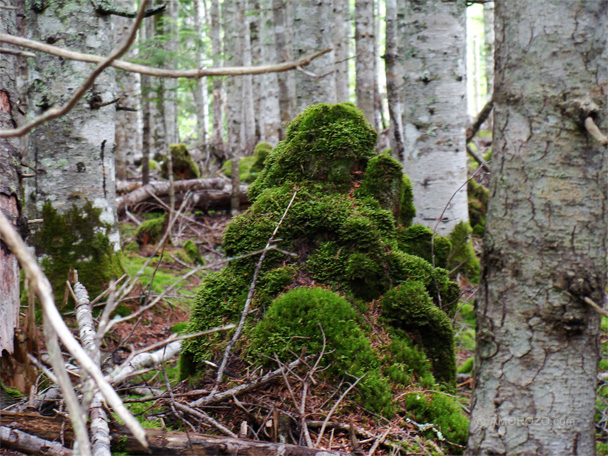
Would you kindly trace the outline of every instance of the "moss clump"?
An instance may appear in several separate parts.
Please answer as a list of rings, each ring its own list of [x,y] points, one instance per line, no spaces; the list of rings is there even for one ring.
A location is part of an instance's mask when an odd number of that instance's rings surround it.
[[[347,190],[352,180],[365,170],[368,160],[374,156],[374,148],[377,138],[377,133],[366,121],[362,113],[349,102],[335,105],[321,104],[311,106],[293,120],[287,130],[286,139],[278,144],[267,158],[265,167],[250,188],[248,193],[251,200],[255,201],[265,189],[280,186],[285,183],[299,184],[306,182],[323,183],[328,190]]]
[[[261,142],[256,145],[253,156],[254,160],[250,170],[251,181],[255,180],[258,174],[263,170],[265,162],[268,156],[272,151],[273,148],[271,144],[266,142]]]
[[[467,189],[468,201],[469,219],[473,232],[473,234],[479,237],[483,237],[485,231],[487,207],[489,195],[489,190],[484,186],[472,179],[468,181]]]
[[[321,321],[326,334],[336,325],[344,325],[357,340],[352,341],[336,329],[337,334],[355,348],[345,347],[332,339],[337,358],[333,365],[354,375],[367,374],[358,386],[363,401],[375,410],[392,413],[390,386],[409,380],[429,385],[435,381],[428,360],[425,369],[420,359],[431,356],[415,346],[424,346],[428,339],[416,338],[393,353],[384,346],[368,353],[371,337],[356,325],[354,317],[378,305],[374,301],[400,284],[419,283],[426,298],[419,304],[424,308],[419,312],[433,315],[433,309],[445,316],[438,306],[452,313],[459,295],[458,285],[450,281],[446,270],[432,267],[427,261],[399,250],[397,217],[403,218],[411,196],[398,163],[388,156],[374,157],[376,134],[352,104],[326,105],[311,106],[289,125],[286,139],[270,153],[260,174],[250,188],[251,208],[231,221],[224,233],[224,250],[231,258],[263,249],[281,219],[276,236],[278,250],[268,251],[263,263],[245,332],[249,336],[236,351],[242,353],[251,343],[249,360],[265,362],[266,358],[254,355],[261,351],[270,356],[274,350],[290,357],[302,347],[304,335],[308,352],[320,349],[321,333],[316,322]],[[250,256],[231,261],[225,269],[204,278],[193,309],[190,330],[194,332],[237,321],[246,298],[258,257]],[[195,339],[185,342],[182,357],[182,372],[202,372],[204,360],[215,360],[230,334],[217,334],[208,339]],[[419,321],[419,326],[430,332],[441,347],[453,347],[453,334],[440,325],[425,325]],[[455,377],[455,364],[446,364],[440,380]],[[391,326],[382,321],[385,332]],[[446,356],[442,350],[433,356]],[[283,216],[297,190],[288,212]],[[348,300],[356,302],[357,310]],[[381,367],[383,359],[388,367]]]
[[[472,230],[469,224],[464,222],[459,222],[454,228],[449,237],[453,247],[452,251],[450,255],[448,268],[465,274],[473,283],[477,283],[479,279],[480,265],[479,260],[476,255],[471,239]]]
[[[200,170],[198,166],[191,157],[185,144],[172,144],[170,147],[170,152],[172,160],[173,175],[175,179],[189,179],[200,178]],[[161,174],[163,178],[168,178],[168,163],[167,156],[165,156],[161,167]]]
[[[368,164],[364,178],[358,191],[360,195],[370,196],[378,200],[382,208],[391,212],[397,222],[406,227],[410,225],[416,212],[413,202],[413,194],[411,182],[408,177],[403,175],[402,167],[390,154],[384,153],[371,159]]]
[[[382,314],[389,322],[394,327],[405,331],[413,335],[414,340],[419,341],[423,347],[433,367],[434,376],[440,381],[451,386],[455,385],[456,364],[454,351],[453,330],[450,320],[447,315],[434,304],[429,296],[423,283],[414,279],[403,283],[388,291],[381,300]]]
[[[187,240],[182,246],[183,250],[191,261],[193,263],[199,265],[204,265],[205,262],[199,251],[197,244],[191,240]]]
[[[138,227],[135,234],[137,242],[139,246],[145,246],[151,244],[155,244],[160,241],[165,231],[167,221],[165,215],[151,219],[144,222]]]
[[[469,421],[462,412],[462,407],[458,401],[452,396],[436,392],[431,392],[427,393],[410,393],[405,396],[405,402],[408,412],[412,415],[414,420],[420,423],[433,424],[449,442],[464,446],[467,442]],[[452,449],[451,454],[461,454],[462,449],[456,447]]]
[[[449,255],[452,249],[452,245],[449,239],[443,236],[436,235],[434,239],[432,230],[426,226],[418,225],[414,225],[406,229],[402,228],[399,231],[397,236],[399,249],[410,254],[420,257],[433,264],[433,255],[435,266],[443,268],[447,267]]]
[[[370,341],[364,334],[356,321],[356,314],[351,304],[344,298],[329,290],[317,287],[293,289],[274,300],[263,318],[252,332],[250,350],[272,358],[276,355],[283,361],[290,361],[295,353],[301,353],[304,348],[307,353],[321,353],[325,342],[325,351],[324,364],[328,366],[328,375],[342,375],[346,372],[357,377],[367,374],[360,384],[361,395],[365,403],[377,411],[385,410],[390,407],[392,398],[389,382],[379,373],[380,360],[371,347]]]
[[[101,221],[101,209],[94,207],[91,202],[87,202],[82,208],[74,206],[61,215],[50,202],[46,202],[42,210],[42,217],[44,221],[33,237],[33,243],[37,256],[41,258],[41,265],[52,285],[55,296],[63,296],[68,270],[78,270],[79,281],[85,285],[91,296],[95,296],[103,291],[109,282],[122,275],[124,271],[120,255],[113,247],[107,234],[111,229],[110,225]]]

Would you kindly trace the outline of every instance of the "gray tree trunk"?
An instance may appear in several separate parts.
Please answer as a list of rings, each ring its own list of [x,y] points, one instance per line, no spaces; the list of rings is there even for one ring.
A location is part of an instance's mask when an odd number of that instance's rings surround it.
[[[171,78],[163,79],[163,105],[166,140],[168,145],[179,143],[177,103],[178,92],[178,83],[177,79]],[[168,35],[167,45],[168,57],[164,62],[166,67],[171,68],[176,68],[177,55],[179,44],[178,28],[177,26],[179,19],[179,4],[178,0],[168,0],[168,7],[163,16],[163,33]],[[169,153],[168,148],[162,153]]]
[[[349,88],[350,84],[349,77],[349,60],[351,28],[350,5],[349,0],[333,0],[334,27],[333,28],[334,40],[335,60],[336,102],[346,102],[350,101],[350,95]]]
[[[294,38],[293,42],[294,58],[298,59],[315,52],[333,47],[333,10],[332,0],[301,0],[294,3]],[[296,110],[298,114],[310,105],[320,103],[336,103],[336,89],[334,69],[335,63],[334,50],[316,59],[306,67],[306,71],[311,72],[317,76],[316,78],[298,71],[295,76],[296,92]]]
[[[224,118],[223,113],[225,105],[225,98],[223,78],[216,76],[213,80],[213,128],[211,142],[212,153],[218,160],[222,161],[226,158],[224,154],[224,124],[223,122]],[[221,18],[219,4],[219,0],[212,0],[210,10],[211,27],[210,28],[211,42],[213,57],[212,59],[214,67],[221,67],[223,58],[221,32]]]
[[[208,100],[207,77],[196,79],[194,90],[194,96],[196,108],[197,129],[198,139],[202,143],[201,147],[204,148],[208,141],[208,119],[209,115]],[[204,63],[205,49],[203,43],[203,34],[202,30],[203,18],[201,11],[200,4],[201,0],[194,0],[193,6],[194,20],[194,26],[196,37],[196,55],[197,67],[202,67]]]
[[[20,294],[19,266],[16,258],[0,239],[0,358],[7,354],[12,354],[14,350],[14,329],[18,327],[20,303]],[[21,185],[18,166],[21,162],[21,142],[19,138],[0,138],[0,211],[16,225],[20,222],[21,194]],[[17,91],[17,57],[10,54],[2,54],[0,61],[0,129],[14,129],[17,121],[16,110],[16,105],[19,99]],[[9,8],[0,8],[0,32],[9,34],[16,35],[16,21],[17,11]],[[17,2],[9,1],[7,6],[12,6]]]
[[[99,76],[91,89],[67,115],[38,127],[29,134],[29,147],[27,161],[36,167],[36,178],[26,181],[30,218],[36,218],[44,203],[49,202],[61,213],[75,205],[80,206],[89,201],[102,211],[101,220],[112,226],[110,241],[119,249],[119,238],[116,226],[114,149],[115,143],[115,104],[99,105],[115,99],[116,90],[114,69],[108,69]],[[95,14],[91,2],[84,0],[75,0],[68,3],[49,2],[44,9],[36,11],[30,9],[27,13],[27,27],[29,38],[43,42],[52,41],[55,45],[77,51],[100,55],[108,55],[112,48],[114,36],[111,17]],[[37,116],[52,106],[63,104],[91,72],[91,66],[80,62],[64,60],[40,53],[30,69],[29,92],[29,116]]]
[[[375,37],[374,0],[356,0],[355,5],[355,31],[356,53],[355,61],[356,69],[356,94],[357,106],[364,114],[368,122],[376,128],[375,109],[375,102],[374,98],[376,86],[375,81],[376,76]]]
[[[401,76],[404,72],[402,68],[402,59],[398,59],[399,51],[403,52],[398,43],[397,5],[395,0],[386,0],[385,5],[385,20],[386,24],[385,51],[385,67],[387,91],[387,101],[390,119],[389,136],[389,141],[393,156],[397,158],[402,163],[404,159],[404,133],[402,119],[403,106],[404,104],[403,99],[405,95],[401,89]]]
[[[118,108],[116,112],[116,131],[115,144],[116,177],[120,180],[127,180],[127,165],[141,161],[142,153],[142,134],[141,87],[140,74],[118,71],[116,75],[117,88]],[[115,31],[114,40],[115,44],[121,43],[127,35],[133,20],[127,18],[115,17],[114,23]],[[115,6],[129,10],[133,9],[133,3],[128,1],[115,2]],[[132,50],[127,56],[131,58],[135,57],[136,53]]]
[[[406,103],[401,112],[401,120],[403,128],[403,170],[412,180],[415,206],[417,210],[415,222],[434,228],[441,234],[448,234],[458,222],[468,221],[466,186],[457,191],[467,180],[465,138],[466,108],[465,58],[465,2],[447,2],[440,0],[421,2],[411,0],[397,3],[397,20],[396,29],[397,51],[394,56],[399,63],[392,69],[399,71],[392,76],[396,91],[400,93]],[[398,151],[398,146],[393,145],[393,150]]]
[[[490,99],[492,95],[494,86],[494,2],[486,2],[483,7],[484,7],[484,51],[485,67],[487,90],[487,98]]]
[[[268,142],[274,146],[280,140],[281,121],[279,101],[279,85],[277,73],[269,73],[261,76],[261,81],[260,126],[260,141]],[[277,57],[276,50],[272,4],[272,0],[260,0],[260,17],[259,38],[261,50],[261,57],[262,63],[273,63],[278,61]]]
[[[272,0],[275,37],[276,54],[279,62],[288,61],[293,60],[292,42],[293,30],[293,8],[291,2],[286,2],[286,0]],[[295,111],[295,76],[292,71],[277,74],[278,82],[281,123],[284,125],[294,117]],[[280,139],[284,139],[284,132],[281,128],[280,135]]]
[[[602,305],[606,288],[606,243],[608,224],[606,206],[606,148],[587,135],[582,121],[591,114],[604,132],[608,130],[606,117],[608,77],[606,0],[574,2],[567,0],[530,2],[523,0],[496,2],[496,85],[492,173],[484,252],[484,265],[477,314],[476,386],[472,408],[468,455],[595,455],[594,419],[599,348],[600,316],[584,301],[587,297]]]

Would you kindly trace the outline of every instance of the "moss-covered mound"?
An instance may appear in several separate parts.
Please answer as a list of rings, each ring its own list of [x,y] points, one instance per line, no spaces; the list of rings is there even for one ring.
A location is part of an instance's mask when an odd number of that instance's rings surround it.
[[[185,144],[172,144],[170,147],[172,162],[173,175],[175,179],[188,179],[201,178],[200,170],[198,166],[191,157]],[[168,163],[167,156],[165,156],[161,167],[161,174],[163,178],[168,178]]]
[[[111,227],[100,219],[101,209],[95,208],[90,201],[81,208],[74,206],[63,214],[59,213],[49,201],[43,206],[42,215],[43,222],[34,235],[32,240],[37,256],[41,258],[41,266],[52,284],[55,297],[63,296],[69,269],[77,270],[79,281],[86,286],[89,293],[93,297],[104,291],[108,283],[122,275],[124,271],[119,254],[115,252],[108,236]]]
[[[239,164],[240,182],[252,183],[263,169],[265,161],[272,150],[272,144],[265,142],[261,142],[256,145],[253,155],[241,157],[239,160]],[[226,177],[232,177],[232,162],[229,160],[222,165],[222,171]]]
[[[398,404],[393,404],[391,390],[395,385],[416,382],[431,387],[436,381],[453,386],[455,375],[453,336],[448,315],[452,315],[459,295],[459,287],[449,279],[446,269],[433,268],[428,261],[428,235],[417,246],[414,236],[409,238],[409,253],[401,249],[402,237],[414,214],[411,187],[399,164],[387,154],[374,156],[376,133],[352,104],[310,106],[289,125],[286,138],[267,157],[265,167],[250,188],[251,208],[228,224],[224,234],[224,250],[231,258],[263,249],[285,213],[275,237],[278,249],[267,252],[256,288],[245,339],[240,348],[241,357],[253,362],[265,362],[276,354],[284,359],[293,358],[305,347],[307,353],[319,352],[324,333],[333,370],[366,376],[358,386],[362,401],[372,409],[389,414],[398,410]],[[191,318],[190,331],[197,331],[239,320],[258,259],[258,255],[232,260],[227,267],[206,277],[197,296]],[[210,338],[191,340],[185,344],[182,367],[200,371],[206,360],[218,360],[222,345],[232,335],[218,333]],[[371,343],[372,327],[362,315],[376,312],[382,304],[385,316],[373,324],[377,331],[394,334],[393,342]],[[441,257],[442,247],[450,243],[445,239],[436,243]],[[400,315],[412,317],[405,322]]]

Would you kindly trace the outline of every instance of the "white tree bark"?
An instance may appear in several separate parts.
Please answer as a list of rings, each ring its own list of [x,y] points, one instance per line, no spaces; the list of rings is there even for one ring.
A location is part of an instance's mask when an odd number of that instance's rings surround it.
[[[225,98],[223,78],[216,76],[213,80],[213,113],[212,152],[218,159],[224,159],[224,144],[223,140],[224,136],[224,116]],[[212,52],[213,56],[212,60],[215,68],[221,66],[222,62],[221,18],[219,4],[219,0],[212,0],[210,10],[211,27],[210,28]]]
[[[198,139],[204,146],[208,141],[208,120],[209,116],[207,78],[204,77],[196,80],[194,90],[194,96],[196,108],[197,130]],[[194,0],[193,7],[195,32],[196,38],[196,51],[197,67],[203,67],[205,54],[205,49],[202,43],[203,35],[202,29],[203,19],[200,6],[201,0]]]
[[[375,102],[374,98],[376,85],[375,82],[376,74],[375,41],[374,0],[356,0],[355,5],[355,31],[356,53],[355,61],[356,69],[356,94],[357,106],[364,114],[367,120],[371,125],[376,126],[375,111]]]
[[[276,54],[279,61],[288,61],[293,59],[292,41],[293,31],[293,8],[292,3],[285,0],[272,0],[275,36]],[[284,125],[294,117],[295,109],[295,76],[293,72],[283,72],[278,75],[279,100],[281,123]],[[284,132],[281,128],[280,135],[280,139],[284,139]]]
[[[396,59],[400,62],[394,69],[400,71],[393,76],[397,90],[406,104],[401,111],[404,150],[402,159],[404,171],[412,180],[415,206],[417,210],[415,222],[434,228],[441,234],[449,233],[458,222],[468,220],[466,187],[456,192],[466,181],[465,125],[466,121],[465,72],[465,2],[447,2],[440,0],[421,2],[411,0],[406,2],[397,2]],[[400,149],[391,142],[396,152]]]
[[[389,138],[393,156],[397,158],[402,163],[404,159],[404,134],[402,118],[403,108],[403,99],[405,95],[401,89],[401,80],[400,76],[404,73],[402,66],[403,59],[398,59],[399,52],[398,39],[397,6],[396,0],[386,0],[385,5],[386,36],[385,39],[385,66],[387,89],[387,98],[390,121],[390,127]]]
[[[331,48],[333,44],[333,10],[332,0],[302,0],[294,3],[294,37],[293,42],[294,58],[299,58],[309,53]],[[336,103],[336,88],[334,70],[335,63],[334,50],[315,60],[307,67],[307,71],[314,73],[316,78],[298,71],[295,77],[296,91],[296,110],[298,114],[310,105],[320,103]]]
[[[268,142],[274,146],[280,140],[281,118],[279,100],[279,75],[276,73],[269,73],[261,76],[261,86],[260,133],[260,141]],[[263,63],[278,62],[276,50],[272,4],[272,0],[260,0],[260,24],[259,33],[261,49],[261,57]]]
[[[485,66],[487,90],[487,99],[489,100],[492,96],[494,85],[494,4],[493,0],[488,2],[484,3],[484,52]]]
[[[346,102],[350,101],[350,95],[349,88],[350,84],[349,77],[349,58],[351,34],[350,0],[333,0],[333,5],[334,25],[333,30],[334,36],[335,62],[336,102]]]
[[[73,204],[82,205],[88,200],[102,210],[102,221],[116,228],[114,150],[115,144],[115,104],[100,105],[116,99],[115,70],[108,69],[100,75],[87,95],[65,116],[37,127],[29,136],[28,162],[36,167],[36,177],[27,181],[26,193],[30,204],[29,217],[35,218],[45,202],[49,201],[60,212],[70,209]],[[27,13],[27,28],[30,38],[44,42],[52,41],[61,46],[93,54],[108,55],[113,45],[113,31],[111,17],[95,14],[90,3],[82,0],[68,3],[49,2],[44,9],[37,11],[32,7]],[[30,68],[29,81],[29,116],[37,116],[54,105],[63,104],[88,76],[91,70],[90,65],[75,61],[60,60],[50,55],[40,54]],[[112,243],[119,249],[118,229],[114,228],[109,235]]]
[[[566,0],[529,2],[522,0],[496,2],[496,81],[492,175],[485,241],[481,294],[477,309],[476,387],[473,400],[468,455],[567,455],[595,455],[594,421],[600,325],[600,316],[585,302],[586,298],[602,304],[606,287],[606,244],[608,221],[606,206],[606,148],[585,131],[584,120],[591,115],[604,133],[607,129],[608,55],[606,1],[573,2]]]
[[[171,78],[163,80],[163,86],[164,90],[163,97],[163,102],[164,120],[167,145],[175,144],[179,142],[177,103],[178,91],[178,80]],[[168,57],[165,62],[165,66],[172,68],[176,67],[175,63],[179,46],[179,39],[177,26],[179,19],[179,4],[178,0],[168,0],[168,7],[163,16],[163,33],[168,35],[167,49],[168,53]],[[162,154],[169,153],[168,147]]]
[[[142,125],[141,100],[141,78],[139,74],[129,72],[117,71],[116,76],[117,88],[118,108],[116,114],[115,146],[116,174],[118,180],[127,180],[127,165],[141,161],[142,151],[142,137],[141,133]],[[114,43],[118,44],[127,37],[133,19],[115,17],[115,32]],[[133,3],[129,1],[115,2],[115,6],[129,10],[133,8]],[[132,58],[137,55],[133,49],[127,56]]]

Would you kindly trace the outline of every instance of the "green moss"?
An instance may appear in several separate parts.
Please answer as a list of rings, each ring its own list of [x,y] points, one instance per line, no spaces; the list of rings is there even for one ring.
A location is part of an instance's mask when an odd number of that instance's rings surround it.
[[[96,296],[102,292],[110,281],[119,277],[124,271],[121,255],[115,252],[107,234],[112,227],[100,220],[101,209],[96,208],[88,201],[81,209],[74,206],[61,215],[49,201],[43,206],[42,217],[44,221],[34,235],[32,243],[35,248],[37,256],[41,258],[41,265],[52,285],[55,296],[63,296],[68,271],[72,269],[78,271],[79,281],[85,285],[91,296]]]
[[[268,156],[272,151],[273,148],[271,144],[266,142],[260,142],[255,147],[253,156],[254,160],[253,164],[251,165],[250,174],[253,181],[262,170],[263,170],[265,162]]]
[[[252,354],[260,353],[259,360],[263,361],[276,355],[283,361],[291,360],[304,349],[310,354],[319,354],[323,349],[324,339],[326,344],[323,364],[329,367],[325,375],[342,375],[347,372],[358,377],[366,373],[365,378],[359,383],[361,394],[365,403],[378,412],[390,406],[392,397],[387,379],[379,373],[380,360],[373,351],[369,340],[363,333],[356,321],[356,314],[351,304],[343,297],[326,289],[315,287],[293,289],[274,300],[264,317],[252,332],[250,350]]]
[[[471,374],[473,373],[474,361],[474,357],[469,357],[464,361],[462,365],[458,368],[457,373],[462,374]]]
[[[485,231],[487,206],[489,195],[489,190],[484,186],[471,179],[468,183],[467,187],[469,220],[474,234],[479,237],[483,237]]]
[[[126,244],[123,248],[123,252],[128,254],[129,253],[135,253],[139,251],[140,249],[138,244],[134,241],[130,241],[130,242]]]
[[[255,156],[245,156],[239,158],[239,169],[240,181],[248,183],[253,182],[254,178],[251,173],[251,169],[255,161]],[[221,170],[226,177],[231,178],[232,176],[232,160],[227,160],[222,166]]]
[[[189,179],[200,178],[200,170],[198,166],[191,157],[185,144],[170,144],[170,150],[172,161],[173,174],[175,179]],[[168,178],[168,163],[167,156],[165,156],[161,167],[161,174],[163,178]]]
[[[413,417],[416,422],[427,424],[433,424],[448,441],[460,445],[465,446],[467,442],[469,422],[463,412],[462,407],[458,401],[452,396],[436,392],[431,392],[427,393],[409,393],[404,397],[407,410]],[[462,450],[454,446],[450,454],[460,454]]]
[[[391,212],[398,223],[408,227],[416,213],[413,203],[413,194],[410,180],[403,174],[401,165],[392,157],[388,154],[383,153],[369,160],[364,178],[357,192],[360,196],[370,196],[376,199],[380,204],[382,208]]]
[[[288,183],[316,182],[325,184],[328,190],[338,189],[343,191],[349,187],[356,173],[365,170],[368,160],[374,156],[374,148],[377,138],[377,133],[367,122],[361,112],[350,103],[343,103],[334,105],[322,104],[310,106],[290,123],[285,139],[267,156],[266,165],[250,188],[248,193],[251,200],[255,201],[265,189]]]
[[[480,265],[471,241],[471,236],[472,230],[469,224],[464,222],[459,222],[454,228],[449,237],[452,244],[452,251],[450,254],[448,268],[452,271],[461,273],[468,277],[473,283],[477,283],[479,279]]]
[[[433,367],[433,372],[438,381],[454,386],[456,378],[456,369],[454,347],[454,337],[452,325],[448,316],[433,303],[422,282],[413,280],[401,284],[387,292],[381,299],[382,314],[392,326],[412,334],[415,341],[422,345]]]
[[[421,257],[432,264],[434,254],[434,263],[436,267],[446,268],[449,256],[452,249],[452,245],[449,239],[443,236],[436,235],[433,240],[433,233],[431,229],[425,226],[419,225],[413,225],[406,229],[404,228],[399,229],[397,236],[399,249],[407,253]]]
[[[383,365],[387,366],[387,374],[395,384],[407,385],[415,382],[423,386],[429,388],[435,385],[435,379],[432,372],[431,364],[423,350],[418,345],[414,344],[406,333],[400,330],[393,330],[391,335],[392,339],[391,343],[387,348],[387,353],[384,360]]]
[[[158,243],[164,234],[166,226],[166,216],[162,214],[162,216],[143,222],[137,229],[135,234],[137,243],[141,246]]]
[[[192,263],[199,265],[204,265],[205,262],[199,251],[197,244],[191,240],[187,240],[182,246],[183,251],[184,251]]]

